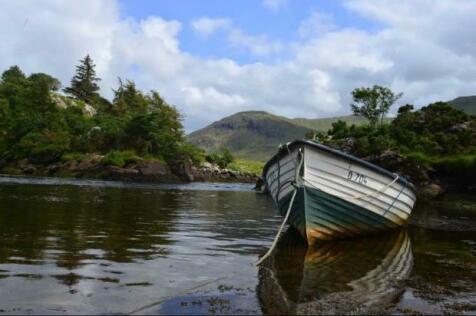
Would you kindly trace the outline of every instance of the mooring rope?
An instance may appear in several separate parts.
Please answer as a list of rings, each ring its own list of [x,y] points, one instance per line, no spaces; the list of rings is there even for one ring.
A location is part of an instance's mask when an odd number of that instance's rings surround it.
[[[408,183],[407,179],[404,177],[401,178],[404,180],[404,184],[398,194],[393,201],[389,207],[384,211],[383,216],[385,216],[392,208],[397,200],[400,196],[404,189],[407,187]]]
[[[296,163],[295,176],[295,181],[291,182],[294,187],[294,190],[290,200],[288,208],[286,214],[276,235],[271,246],[268,250],[265,255],[258,260],[255,265],[258,266],[267,258],[272,254],[276,246],[280,236],[287,222],[293,206],[295,197],[298,191],[298,187],[297,182],[300,170],[302,166],[303,160],[303,156],[301,153],[301,158],[299,162],[300,163]],[[278,187],[276,195],[278,197],[279,195],[280,187]],[[278,203],[278,200],[275,202]],[[279,169],[278,172],[279,174]]]
[[[285,216],[284,220],[283,220],[279,230],[275,237],[272,245],[269,249],[266,254],[257,261],[255,265],[257,266],[261,264],[264,260],[270,256],[274,250],[281,234],[289,217],[294,201],[295,197],[299,188],[295,187]]]

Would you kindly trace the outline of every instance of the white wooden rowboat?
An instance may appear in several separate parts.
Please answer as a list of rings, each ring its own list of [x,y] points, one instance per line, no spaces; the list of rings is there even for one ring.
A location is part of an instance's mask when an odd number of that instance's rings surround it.
[[[268,161],[263,170],[263,180],[268,191],[277,205],[281,214],[288,217],[288,222],[297,229],[310,245],[318,240],[350,237],[398,227],[406,223],[416,200],[416,192],[414,186],[403,177],[361,159],[312,141],[298,140],[282,146],[277,154]]]

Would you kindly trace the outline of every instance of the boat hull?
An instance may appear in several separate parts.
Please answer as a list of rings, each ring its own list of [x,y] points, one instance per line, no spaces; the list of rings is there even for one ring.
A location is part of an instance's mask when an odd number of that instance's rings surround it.
[[[288,223],[296,228],[307,242],[311,245],[315,243],[319,240],[327,240],[345,238],[378,232],[399,227],[399,225],[382,216],[337,197],[311,187],[303,186],[296,190],[298,190],[289,215]],[[289,193],[279,201],[278,209],[281,215],[284,217],[288,209],[292,193]]]
[[[281,150],[264,168],[263,178],[267,188],[278,207],[282,216],[286,215],[293,192],[297,191],[290,213],[288,222],[297,229],[310,245],[319,240],[323,240],[352,237],[395,228],[405,224],[411,212],[416,199],[414,187],[403,178],[372,164],[349,155],[334,150],[322,145],[304,141],[297,141],[290,144],[285,150]]]

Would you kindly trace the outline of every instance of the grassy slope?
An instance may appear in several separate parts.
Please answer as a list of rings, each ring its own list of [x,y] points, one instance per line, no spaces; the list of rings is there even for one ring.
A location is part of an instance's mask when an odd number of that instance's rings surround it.
[[[235,161],[227,167],[233,170],[251,172],[257,175],[261,175],[265,162],[242,159],[236,159]]]
[[[454,107],[463,111],[464,111],[469,114],[476,115],[476,96],[467,96],[463,97],[459,97],[453,100],[447,102],[450,104]]]
[[[368,121],[364,118],[350,115],[349,116],[345,116],[325,118],[312,119],[300,118],[296,118],[291,120],[299,125],[303,126],[323,132],[328,131],[332,127],[332,123],[336,122],[337,120],[341,120],[345,121],[350,125],[354,124],[359,125]]]
[[[213,123],[203,129],[193,132],[188,136],[188,140],[194,144],[208,151],[216,151],[223,147],[228,147],[239,159],[258,161],[264,161],[270,158],[276,152],[278,145],[296,139],[303,138],[307,131],[311,129],[315,129],[321,131],[326,131],[330,128],[332,123],[340,119],[344,120],[350,123],[360,124],[365,120],[352,116],[317,119],[301,119],[303,118],[291,119],[260,111],[252,111],[250,112],[240,112]]]

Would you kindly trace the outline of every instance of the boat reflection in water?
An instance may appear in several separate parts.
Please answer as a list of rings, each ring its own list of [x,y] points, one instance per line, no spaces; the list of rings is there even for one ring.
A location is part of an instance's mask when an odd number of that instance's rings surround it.
[[[305,243],[294,229],[290,228],[282,237],[273,255],[262,266],[259,271],[259,278],[258,293],[263,312],[267,314],[364,313],[381,311],[395,300],[401,293],[399,286],[409,275],[412,269],[413,261],[410,238],[404,229],[356,239],[325,242],[308,248]]]

